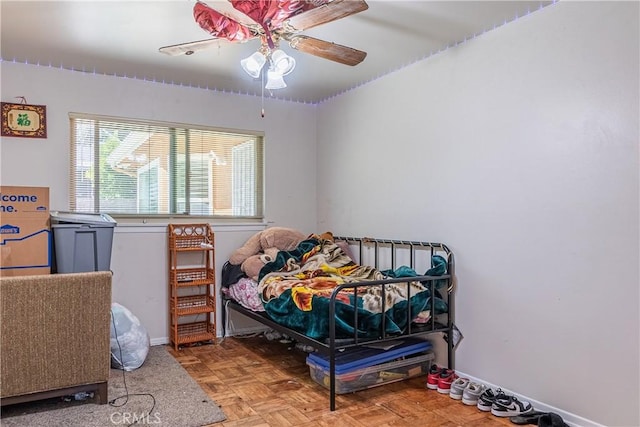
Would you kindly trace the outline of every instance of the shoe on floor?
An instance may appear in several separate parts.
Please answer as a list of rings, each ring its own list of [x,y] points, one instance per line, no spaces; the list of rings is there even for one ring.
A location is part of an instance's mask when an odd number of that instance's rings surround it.
[[[449,396],[453,399],[458,400],[462,400],[463,393],[470,381],[469,379],[465,378],[457,378],[451,383]]]
[[[440,375],[447,368],[442,368],[435,364],[430,367],[427,377],[427,382],[426,387],[429,389],[436,390],[437,388],[438,382]]]
[[[510,417],[511,422],[518,425],[535,425],[541,427],[570,427],[564,421],[561,416],[555,413],[549,413],[537,411],[533,411],[526,414]]]
[[[486,386],[482,384],[474,382],[469,382],[463,392],[461,400],[463,404],[477,406],[479,398],[486,389]]]
[[[492,389],[488,388],[483,391],[478,399],[477,406],[478,409],[484,412],[488,412],[491,411],[493,404],[498,397],[502,399],[508,397],[499,387],[495,393]]]
[[[520,425],[538,425],[540,417],[548,413],[537,411],[533,411],[522,415],[514,416],[510,416],[510,421],[515,424]]]
[[[511,417],[526,414],[533,411],[533,406],[529,402],[521,401],[514,396],[507,396],[504,398],[496,398],[492,406],[491,411],[492,414],[499,417]]]
[[[538,424],[539,427],[569,427],[564,421],[561,416],[555,413],[546,413],[539,417]]]
[[[437,388],[438,393],[445,394],[449,394],[452,384],[458,377],[453,370],[447,369],[441,373],[440,377],[438,381]]]

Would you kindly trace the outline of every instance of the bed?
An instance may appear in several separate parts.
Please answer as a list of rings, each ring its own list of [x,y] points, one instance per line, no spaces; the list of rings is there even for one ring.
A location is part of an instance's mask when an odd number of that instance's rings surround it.
[[[454,261],[452,252],[443,243],[351,237],[310,235],[292,250],[279,252],[263,266],[256,281],[249,280],[233,265],[225,264],[222,275],[223,305],[223,336],[226,336],[229,311],[235,311],[289,337],[299,343],[310,346],[327,360],[330,411],[334,411],[336,406],[336,359],[340,352],[360,349],[364,346],[381,345],[403,338],[424,337],[436,333],[442,334],[446,342],[448,367],[454,369],[453,319],[454,287]]]

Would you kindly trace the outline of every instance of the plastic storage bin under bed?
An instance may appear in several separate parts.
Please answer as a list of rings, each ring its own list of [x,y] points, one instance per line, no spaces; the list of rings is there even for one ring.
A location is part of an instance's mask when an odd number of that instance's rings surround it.
[[[348,349],[341,353],[336,355],[336,394],[342,394],[349,393],[422,375],[426,375],[435,357],[431,350],[432,346],[430,342],[418,339],[402,339],[393,348],[375,348],[363,347]],[[310,369],[310,376],[316,382],[328,389],[330,385],[328,357],[312,354],[307,357],[306,362]]]

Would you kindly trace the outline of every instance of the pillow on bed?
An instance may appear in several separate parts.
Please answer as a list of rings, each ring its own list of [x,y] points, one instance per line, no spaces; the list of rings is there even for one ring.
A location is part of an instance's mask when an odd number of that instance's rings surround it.
[[[221,279],[221,286],[224,288],[236,283],[245,276],[244,272],[242,270],[240,265],[233,265],[228,261],[222,266]]]
[[[260,297],[258,291],[258,283],[254,280],[245,277],[240,279],[237,283],[233,284],[228,287],[228,295],[244,307],[253,311],[265,311]]]

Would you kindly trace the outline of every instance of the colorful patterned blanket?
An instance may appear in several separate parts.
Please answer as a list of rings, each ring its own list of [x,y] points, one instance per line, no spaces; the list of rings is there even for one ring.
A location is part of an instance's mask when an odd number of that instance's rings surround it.
[[[327,338],[329,333],[329,312],[330,296],[338,285],[407,276],[407,267],[402,267],[402,275],[397,275],[393,272],[382,272],[372,267],[356,264],[335,242],[313,235],[292,251],[280,251],[274,260],[264,266],[260,272],[258,291],[261,296],[266,313],[277,322],[315,339],[321,340]],[[336,334],[337,338],[353,338],[355,333],[360,338],[376,338],[382,335],[383,323],[387,334],[400,334],[407,327],[407,312],[409,308],[412,320],[431,305],[429,288],[418,281],[408,281],[384,285],[384,305],[382,286],[361,287],[356,292],[353,288],[341,290],[337,296],[335,306]],[[424,275],[436,276],[446,274],[446,259],[435,255],[432,260],[433,267]],[[446,303],[440,298],[436,299],[436,314],[447,310]]]

